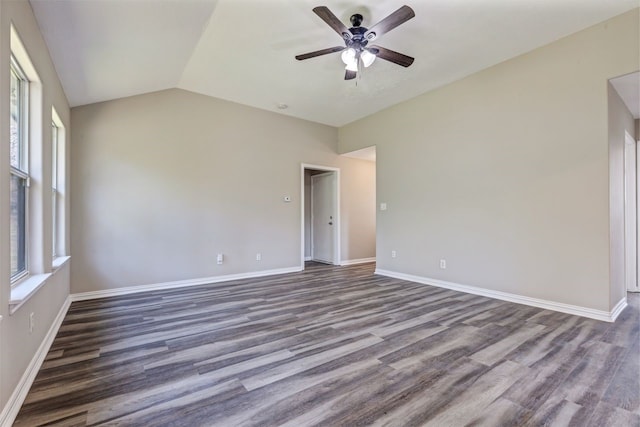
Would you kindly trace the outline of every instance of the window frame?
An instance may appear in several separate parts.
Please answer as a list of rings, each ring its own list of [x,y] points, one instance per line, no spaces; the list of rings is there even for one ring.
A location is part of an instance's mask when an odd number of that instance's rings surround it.
[[[13,54],[11,54],[10,68],[11,78],[15,76],[18,82],[18,112],[19,116],[18,125],[18,165],[10,164],[10,173],[11,177],[17,177],[23,182],[25,187],[24,198],[24,206],[22,223],[24,230],[19,232],[21,236],[18,238],[23,241],[22,248],[24,259],[24,269],[15,272],[10,275],[11,288],[30,276],[29,263],[29,204],[30,198],[29,189],[30,185],[29,164],[29,81],[26,74]]]
[[[52,222],[52,259],[55,259],[59,256],[58,251],[59,231],[58,218],[59,193],[58,186],[58,171],[59,167],[58,158],[58,145],[60,133],[60,128],[53,119],[51,122],[52,138],[51,143],[52,165],[51,181],[52,193],[51,218]]]

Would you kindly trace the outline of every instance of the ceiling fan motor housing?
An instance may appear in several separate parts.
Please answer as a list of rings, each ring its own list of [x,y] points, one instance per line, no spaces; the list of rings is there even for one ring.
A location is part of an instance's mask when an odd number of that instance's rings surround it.
[[[349,40],[345,40],[347,48],[353,48],[360,51],[368,44],[368,40],[365,37],[365,33],[369,30],[365,27],[355,26],[349,29],[352,35],[352,36]],[[362,17],[362,15],[356,14],[357,15],[352,15],[351,20],[352,24],[354,22],[354,16]],[[362,22],[356,20],[356,22]]]

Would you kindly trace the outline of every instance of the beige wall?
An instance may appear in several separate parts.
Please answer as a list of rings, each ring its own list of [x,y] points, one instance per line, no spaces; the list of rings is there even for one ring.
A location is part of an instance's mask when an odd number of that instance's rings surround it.
[[[72,245],[74,256],[71,275],[73,293],[300,266],[301,222],[301,163],[337,167],[341,170],[342,260],[374,257],[375,245],[369,236],[373,236],[376,228],[367,229],[360,224],[361,204],[374,204],[372,190],[369,202],[361,189],[363,176],[370,176],[370,162],[341,157],[336,154],[337,132],[335,128],[288,117],[177,89],[149,94],[72,109]],[[216,253],[225,254],[224,265],[216,265]],[[291,196],[292,203],[282,202],[285,195]],[[262,261],[255,260],[257,252],[262,253]]]
[[[339,129],[339,152],[346,152],[372,145],[377,145],[378,202],[386,202],[389,209],[378,214],[377,268],[607,311],[616,303],[610,296],[609,245],[609,164],[607,118],[607,79],[638,70],[638,8],[618,17],[358,121]],[[439,269],[439,259],[447,259],[447,270]],[[397,259],[390,258],[391,250],[397,250]]]
[[[611,302],[615,304],[626,296],[625,269],[625,208],[624,203],[625,193],[624,175],[625,169],[625,131],[635,138],[634,119],[626,106],[614,88],[608,83],[608,133],[610,166],[609,170],[610,186],[610,231],[611,235],[610,246],[610,288]]]
[[[343,232],[342,239],[342,252],[346,249],[348,255],[342,254],[342,261],[355,260],[376,257],[376,166],[374,162],[347,157],[339,156],[339,161],[354,166],[341,171],[342,189],[343,193],[341,199],[342,208],[340,221]]]
[[[0,3],[0,100],[0,131],[0,201],[9,200],[9,95],[10,89],[9,71],[11,22],[15,27],[41,80],[41,106],[32,105],[32,117],[35,121],[40,115],[44,128],[42,138],[32,137],[31,143],[33,151],[42,152],[42,175],[33,180],[32,189],[50,188],[51,184],[51,139],[50,126],[52,105],[56,109],[65,127],[69,129],[69,107],[29,4],[26,0],[6,1]],[[3,202],[0,211],[0,227],[3,237],[0,241],[0,314],[3,318],[0,328],[0,412],[4,407],[44,338],[69,293],[69,264],[63,266],[21,307],[13,314],[9,314],[10,283],[9,240],[3,232],[9,229],[9,211]],[[51,271],[51,193],[47,191],[31,191],[34,220],[32,224],[31,237],[38,240],[38,250],[33,257],[31,266],[35,273],[47,273]],[[33,333],[29,333],[29,313],[35,314],[35,327]],[[36,201],[36,192],[42,199]]]

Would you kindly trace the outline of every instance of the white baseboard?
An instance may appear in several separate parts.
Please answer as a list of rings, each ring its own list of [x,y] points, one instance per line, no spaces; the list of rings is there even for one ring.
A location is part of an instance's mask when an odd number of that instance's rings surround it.
[[[306,261],[311,261],[312,259],[312,257],[310,256],[306,257],[303,259]]]
[[[177,281],[135,286],[79,293],[75,293],[71,295],[72,301],[79,301],[109,297],[125,295],[135,293],[186,287],[212,284],[237,280],[297,272],[303,269],[299,266],[294,267],[267,270],[245,273],[227,275]]]
[[[614,322],[616,318],[626,306],[626,298],[622,299],[611,312],[572,305],[514,294],[450,282],[380,269],[376,269],[375,274],[409,281],[438,287],[483,296],[496,299],[565,313],[608,322]]]
[[[623,297],[614,307],[611,312],[611,316],[612,322],[616,320],[617,318],[627,306],[627,298]]]
[[[39,347],[30,362],[1,413],[0,414],[0,426],[11,426],[15,419],[46,356],[66,314],[71,303],[71,296],[67,297]]]
[[[353,265],[367,263],[374,262],[376,261],[376,257],[373,257],[369,258],[365,258],[348,260],[344,260],[340,262],[340,265],[343,266]]]

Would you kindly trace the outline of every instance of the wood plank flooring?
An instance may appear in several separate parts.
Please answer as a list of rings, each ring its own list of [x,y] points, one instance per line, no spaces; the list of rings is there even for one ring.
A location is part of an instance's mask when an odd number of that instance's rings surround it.
[[[16,426],[332,426],[640,426],[640,294],[630,294],[630,304],[615,324],[607,323],[374,275],[373,264],[345,267],[310,264],[304,272],[292,274],[73,303],[15,422]]]

